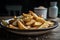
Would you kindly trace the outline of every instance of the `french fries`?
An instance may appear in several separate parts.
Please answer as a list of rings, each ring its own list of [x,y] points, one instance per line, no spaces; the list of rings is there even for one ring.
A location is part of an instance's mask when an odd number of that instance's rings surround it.
[[[44,28],[48,28],[49,26],[50,25],[46,22],[40,26],[39,29]]]
[[[23,13],[24,19],[22,19],[26,22],[32,21],[30,20],[33,19],[33,16],[28,14]]]
[[[19,29],[29,29],[26,27],[24,27],[26,26],[21,23],[23,22],[18,21],[18,25]]]
[[[54,25],[54,23],[50,21],[47,21],[47,22],[50,26],[50,27]]]
[[[39,17],[35,20],[42,23],[43,23],[46,21],[42,18]]]
[[[18,19],[16,18],[18,17],[14,16],[14,20]]]
[[[26,23],[27,22],[31,21],[30,17],[27,17],[23,19]]]
[[[29,10],[30,13],[35,19],[39,17],[34,13],[35,12],[30,11]]]
[[[35,21],[36,20],[31,20],[31,21],[26,23],[26,25],[32,25]]]
[[[43,24],[39,22],[35,22],[33,25],[34,27],[38,26],[37,27]]]
[[[8,24],[9,28],[15,29],[19,29],[18,28],[10,24],[9,26]]]
[[[29,15],[28,14],[23,13],[24,18],[25,17]]]
[[[44,18],[40,16],[42,15],[38,16],[33,12],[31,11],[30,10],[28,14],[22,13],[24,14],[18,17],[18,19],[15,15],[12,21],[11,19],[9,22],[9,26],[4,20],[2,22],[4,25],[9,27],[10,28],[16,29],[17,28],[22,30],[27,29],[38,29],[45,28],[49,28],[51,25],[51,28],[54,24],[54,23],[50,21],[45,21],[47,20],[43,19]]]
[[[14,16],[14,19],[18,17]]]
[[[36,20],[37,21],[44,23],[46,21],[42,18],[37,16],[34,12],[30,11],[28,11],[32,14],[30,15],[34,15],[33,16]]]

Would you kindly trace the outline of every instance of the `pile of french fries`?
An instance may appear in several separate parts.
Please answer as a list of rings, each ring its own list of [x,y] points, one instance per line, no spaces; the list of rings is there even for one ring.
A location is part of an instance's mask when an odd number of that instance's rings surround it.
[[[37,16],[34,12],[30,11],[29,12],[28,14],[24,13],[20,16],[17,18],[15,15],[12,21],[11,19],[9,22],[10,23],[4,26],[6,26],[13,29],[18,29],[22,30],[27,29],[36,29],[47,28],[51,27],[55,24],[54,23],[50,21],[46,21],[45,19],[40,16]],[[2,21],[4,25],[4,23],[6,22]]]

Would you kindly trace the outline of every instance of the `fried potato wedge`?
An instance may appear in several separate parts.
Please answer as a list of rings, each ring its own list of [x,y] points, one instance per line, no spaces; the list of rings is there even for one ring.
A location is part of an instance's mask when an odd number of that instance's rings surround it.
[[[8,27],[13,29],[17,29],[19,28],[14,26],[10,24],[9,23]]]
[[[48,23],[50,27],[54,25],[54,23],[50,21],[47,21],[47,23]]]
[[[25,17],[29,15],[28,14],[23,13],[24,18]]]
[[[48,28],[49,26],[49,25],[46,21],[45,23],[41,25],[38,29],[43,28]]]
[[[27,22],[31,21],[31,18],[30,17],[27,17],[23,19],[25,21],[23,22]]]
[[[30,11],[29,11],[32,16],[36,19],[38,17],[34,12]]]
[[[37,20],[36,21],[43,23],[45,22],[45,19],[39,17],[35,19]]]
[[[36,20],[31,20],[31,21],[26,23],[26,25],[32,25],[35,21]]]
[[[40,22],[36,22],[32,25],[36,27],[42,25],[42,23]]]
[[[18,21],[18,25],[19,29],[28,29],[22,22]]]

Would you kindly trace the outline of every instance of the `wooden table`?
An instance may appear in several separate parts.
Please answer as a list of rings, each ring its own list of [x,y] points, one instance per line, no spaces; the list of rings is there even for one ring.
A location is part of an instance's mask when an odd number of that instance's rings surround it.
[[[23,38],[22,36],[12,33],[8,32],[1,28],[0,29],[0,40],[28,40],[26,36]],[[37,40],[39,39],[40,40],[60,40],[60,25],[57,27],[57,28],[46,34],[40,35]],[[60,18],[55,18],[57,19],[49,19],[52,20],[56,21],[60,24]],[[2,19],[7,19],[12,17],[0,17],[0,21]],[[35,37],[31,37],[34,38],[35,40]]]

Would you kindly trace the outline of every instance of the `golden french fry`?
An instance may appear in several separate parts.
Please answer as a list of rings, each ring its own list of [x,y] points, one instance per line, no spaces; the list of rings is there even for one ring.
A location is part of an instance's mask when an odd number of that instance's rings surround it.
[[[14,16],[14,20],[18,19],[16,18],[18,17]]]
[[[23,16],[26,17],[34,17],[32,15],[23,13]]]
[[[18,28],[10,24],[9,23],[8,27],[14,29],[18,29]]]
[[[28,16],[28,14],[23,13],[23,16]]]
[[[39,17],[35,19],[37,20],[36,21],[43,23],[45,22],[45,19]]]
[[[53,22],[49,21],[46,22],[51,26],[55,25],[54,24]]]
[[[28,14],[23,13],[24,18],[22,19],[26,22],[32,21],[30,20],[33,19],[33,16]]]
[[[23,19],[25,21],[23,22],[27,22],[31,21],[31,18],[27,17]]]
[[[18,20],[18,25],[19,29],[28,29],[28,28],[24,26],[26,25],[23,25],[23,23],[19,21]]]
[[[45,23],[41,25],[38,29],[43,28],[48,28],[49,25],[46,21]]]
[[[32,25],[35,21],[36,20],[31,20],[31,21],[26,23],[26,25]]]
[[[36,22],[32,25],[36,27],[42,25],[42,23],[40,22]]]
[[[33,16],[30,16],[31,19],[33,19]]]
[[[42,18],[37,16],[34,12],[30,11],[29,11],[37,21],[44,23],[46,21]]]
[[[29,11],[31,15],[35,18],[39,17],[34,13],[35,12]]]
[[[15,15],[14,18],[17,18]]]

